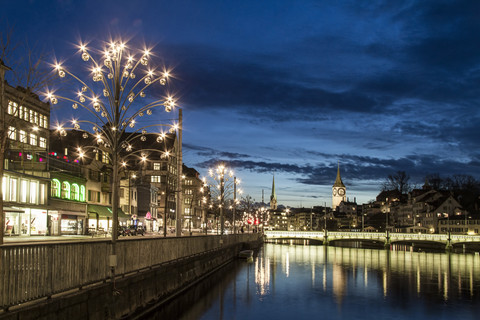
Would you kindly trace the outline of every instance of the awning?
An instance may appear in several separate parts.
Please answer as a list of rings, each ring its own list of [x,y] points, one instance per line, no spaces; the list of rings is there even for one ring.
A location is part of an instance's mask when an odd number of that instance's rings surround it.
[[[89,203],[88,208],[88,213],[90,218],[96,218],[98,215],[98,218],[113,218],[112,208],[110,207],[99,205],[90,205]],[[118,218],[121,219],[131,219],[130,215],[125,214],[121,208],[118,208]]]

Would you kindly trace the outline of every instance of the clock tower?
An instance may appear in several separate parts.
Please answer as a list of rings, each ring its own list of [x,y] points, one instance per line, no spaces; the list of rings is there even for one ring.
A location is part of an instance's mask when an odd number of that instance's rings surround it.
[[[277,199],[275,191],[275,185],[274,178],[273,176],[272,187],[272,192],[270,198],[270,209],[273,210],[277,210]]]
[[[341,179],[339,165],[339,163],[337,169],[337,174],[335,182],[332,188],[332,210],[336,210],[337,206],[343,201],[346,201],[346,188]]]

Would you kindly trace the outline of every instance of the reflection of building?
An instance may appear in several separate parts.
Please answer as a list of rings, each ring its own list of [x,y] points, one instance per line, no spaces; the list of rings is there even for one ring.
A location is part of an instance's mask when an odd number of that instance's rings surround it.
[[[9,70],[0,59],[0,72],[2,107],[0,118],[1,124],[7,133],[4,167],[4,172],[2,180],[5,219],[4,223],[6,235],[44,235],[48,233],[47,206],[48,175],[47,164],[48,131],[50,110],[48,103],[42,103],[37,95],[22,87],[13,88],[4,81],[4,71]]]

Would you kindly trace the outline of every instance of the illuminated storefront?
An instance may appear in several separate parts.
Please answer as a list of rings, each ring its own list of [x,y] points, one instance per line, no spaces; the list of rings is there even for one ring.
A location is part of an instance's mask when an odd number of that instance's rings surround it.
[[[104,206],[100,205],[92,205],[88,204],[88,228],[89,232],[96,231],[100,230],[107,231],[111,230],[112,226],[113,219],[113,215],[111,207]],[[118,212],[119,225],[126,225],[132,216],[125,214],[119,207]]]
[[[47,235],[47,216],[46,199],[47,181],[29,176],[20,176],[9,172],[5,172],[2,181],[5,219],[4,222],[6,236],[14,236]]]

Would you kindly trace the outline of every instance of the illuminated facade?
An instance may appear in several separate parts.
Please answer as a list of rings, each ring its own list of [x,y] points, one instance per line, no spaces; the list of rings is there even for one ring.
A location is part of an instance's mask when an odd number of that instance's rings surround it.
[[[4,223],[6,236],[18,235],[22,236],[35,235],[48,235],[47,208],[49,174],[47,168],[47,149],[49,136],[48,132],[50,111],[49,104],[40,101],[37,95],[22,87],[14,88],[5,83],[0,94],[4,99],[6,109],[1,110],[2,124],[8,132],[5,151],[4,173],[2,179],[2,185],[5,219]]]
[[[341,179],[339,165],[338,166],[336,179],[334,185],[332,187],[332,210],[337,210],[335,209],[339,206],[342,201],[346,201],[346,188]]]

